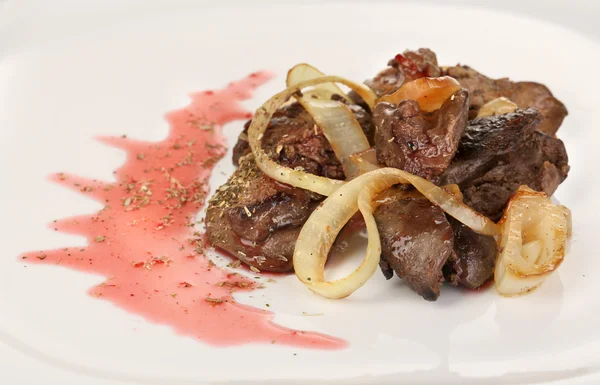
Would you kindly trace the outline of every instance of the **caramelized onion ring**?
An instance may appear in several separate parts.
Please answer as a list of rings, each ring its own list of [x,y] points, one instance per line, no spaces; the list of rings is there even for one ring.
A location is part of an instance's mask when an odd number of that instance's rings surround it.
[[[513,296],[528,293],[536,288],[559,267],[564,258],[567,240],[571,232],[571,213],[565,206],[554,205],[545,193],[535,191],[525,186],[521,186],[510,200],[500,223],[501,231],[499,242],[499,253],[496,263],[494,278],[497,291],[503,296]]]
[[[375,272],[380,259],[381,249],[379,234],[373,215],[373,198],[378,194],[396,184],[411,184],[428,199],[450,215],[479,233],[495,236],[498,232],[497,225],[489,219],[474,211],[467,206],[457,197],[428,181],[404,171],[392,168],[382,168],[359,176],[341,187],[313,212],[303,227],[297,240],[293,259],[295,272],[298,278],[312,291],[328,298],[337,299],[346,297],[362,286]],[[333,281],[325,281],[324,268],[330,250],[340,230],[355,213],[358,209],[362,212],[367,227],[368,235],[368,245],[365,257],[359,266],[347,277]]]
[[[505,97],[500,97],[495,99],[494,99],[485,104],[480,108],[476,118],[486,117],[505,114],[514,112],[518,107],[515,103]]]
[[[417,79],[406,83],[400,87],[397,91],[391,94],[383,96],[377,100],[377,103],[382,102],[386,102],[398,105],[402,100],[409,99],[417,101],[421,110],[427,112],[432,112],[438,110],[448,98],[462,88],[457,80],[448,76],[434,78],[426,77]]]
[[[303,82],[309,80],[325,76],[325,74],[310,64],[304,63],[300,63],[293,67],[289,70],[286,79],[286,86],[290,87]],[[353,103],[346,93],[333,83],[322,83],[315,86],[315,89],[318,90],[318,96],[323,99],[331,99],[333,95],[338,95],[344,98],[349,102]]]
[[[283,166],[275,162],[266,154],[261,145],[261,140],[275,111],[286,101],[304,88],[324,83],[340,83],[347,86],[359,94],[371,108],[375,100],[375,95],[368,87],[337,76],[326,76],[306,81],[288,88],[272,97],[256,111],[248,131],[249,144],[258,167],[268,176],[280,182],[328,196],[340,187],[344,182],[315,175]]]

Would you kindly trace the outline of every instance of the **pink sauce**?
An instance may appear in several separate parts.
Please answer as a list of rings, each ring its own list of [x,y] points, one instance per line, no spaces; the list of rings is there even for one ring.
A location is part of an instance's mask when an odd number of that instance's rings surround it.
[[[254,290],[258,282],[228,272],[213,265],[203,253],[206,248],[204,239],[194,226],[197,214],[205,203],[208,189],[207,181],[215,163],[225,155],[225,137],[221,134],[222,125],[233,121],[251,118],[251,114],[242,108],[238,101],[250,98],[255,89],[270,79],[271,74],[260,72],[231,84],[223,90],[195,93],[189,107],[166,114],[171,128],[168,137],[160,142],[144,142],[121,137],[99,138],[102,142],[128,152],[125,164],[114,172],[116,182],[91,180],[61,173],[51,176],[52,180],[102,203],[105,207],[95,214],[63,219],[50,224],[57,231],[87,237],[88,246],[26,253],[19,257],[31,263],[55,265],[105,275],[108,280],[89,291],[91,296],[109,301],[130,312],[141,315],[150,321],[171,326],[178,333],[196,338],[213,345],[236,345],[248,343],[271,343],[325,349],[343,348],[347,344],[339,339],[316,333],[290,330],[272,323],[273,313],[235,303],[232,292]]]

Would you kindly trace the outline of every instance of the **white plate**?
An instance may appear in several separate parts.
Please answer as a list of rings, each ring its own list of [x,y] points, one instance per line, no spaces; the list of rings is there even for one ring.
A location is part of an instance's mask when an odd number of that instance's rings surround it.
[[[600,139],[598,97],[600,79],[592,73],[600,58],[600,45],[557,26],[505,14],[407,5],[266,6],[262,8],[214,9],[152,2],[152,6],[134,8],[114,4],[97,13],[93,7],[75,17],[67,12],[14,27],[18,34],[0,37],[0,150],[2,219],[0,223],[0,383],[21,384],[32,378],[52,383],[120,383],[181,384],[217,382],[236,384],[301,384],[312,378],[326,384],[411,384],[420,383],[469,384],[591,384],[600,381],[600,316],[597,237],[600,209],[595,196],[599,186],[596,170],[600,155],[593,143]],[[345,301],[328,301],[312,295],[291,276],[269,285],[260,298],[237,295],[238,301],[262,308],[269,302],[279,324],[326,333],[349,340],[349,348],[334,352],[265,345],[216,348],[186,337],[88,296],[86,290],[104,279],[52,266],[26,266],[15,259],[23,251],[82,244],[82,239],[53,232],[45,226],[53,219],[98,210],[98,204],[48,182],[45,176],[57,171],[110,180],[112,171],[123,161],[123,155],[94,141],[93,136],[126,134],[139,139],[158,140],[168,132],[162,114],[187,104],[189,92],[219,88],[260,68],[273,71],[279,76],[261,88],[246,106],[252,109],[283,86],[283,74],[295,63],[307,61],[327,72],[362,80],[377,72],[397,51],[425,46],[435,50],[442,64],[466,63],[491,76],[544,82],[567,106],[570,113],[559,133],[569,150],[571,173],[555,196],[573,211],[574,234],[569,253],[559,272],[529,297],[502,299],[492,290],[472,295],[445,286],[438,302],[428,304],[401,284],[387,283],[379,273],[361,290]],[[212,186],[223,181],[218,171],[231,172],[228,156],[219,164]],[[225,127],[232,145],[243,122]],[[302,312],[325,313],[319,317],[302,317]],[[22,151],[26,143],[32,151]]]

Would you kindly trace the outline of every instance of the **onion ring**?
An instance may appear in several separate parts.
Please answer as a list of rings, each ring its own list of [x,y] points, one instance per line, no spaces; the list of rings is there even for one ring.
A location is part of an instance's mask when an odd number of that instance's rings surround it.
[[[334,82],[344,84],[358,93],[370,107],[375,103],[375,95],[368,87],[337,76],[326,76],[306,81],[288,88],[272,97],[256,111],[248,130],[249,144],[258,167],[268,176],[280,182],[328,196],[340,187],[345,182],[318,176],[283,166],[275,162],[266,154],[261,145],[261,140],[275,111],[286,101],[304,88],[324,83],[330,83]]]
[[[289,70],[286,79],[286,86],[290,87],[303,82],[309,80],[325,76],[325,74],[310,64],[304,63],[300,63],[293,67]],[[334,95],[338,95],[344,98],[349,102],[353,103],[353,102],[342,89],[341,89],[334,83],[322,83],[315,86],[315,89],[318,90],[318,94],[320,98],[328,100]]]
[[[564,258],[567,240],[571,232],[571,215],[569,210],[563,206],[554,205],[545,193],[535,191],[525,186],[521,186],[510,200],[500,223],[501,229],[501,235],[499,241],[499,253],[496,263],[494,278],[497,291],[504,296],[514,296],[529,293],[541,285],[560,265]]]
[[[324,100],[310,99],[301,97],[300,102],[314,119],[318,126],[322,129],[325,136],[331,145],[336,156],[342,165],[346,178],[351,179],[358,175],[360,171],[348,158],[353,154],[369,150],[370,146],[369,142],[360,125],[348,107],[344,104],[340,102],[332,100]]]
[[[500,97],[490,101],[485,104],[480,108],[476,118],[486,117],[505,114],[514,112],[518,107],[515,103],[505,97]]]
[[[298,101],[314,119],[316,123],[323,131],[324,135],[330,143],[335,154],[343,167],[346,179],[351,179],[358,175],[360,171],[348,158],[353,154],[371,149],[370,144],[360,125],[352,112],[345,104],[338,101],[332,100],[333,95],[343,96],[347,101],[352,102],[348,96],[338,87],[333,83],[323,83],[315,86],[314,92],[309,95],[295,96]],[[306,63],[295,65],[288,73],[286,83],[290,87],[305,81],[325,76],[321,71]]]
[[[417,101],[421,110],[427,112],[432,112],[438,110],[448,98],[462,88],[457,80],[447,75],[442,77],[433,78],[427,77],[421,78],[408,82],[401,86],[398,90],[391,94],[383,96],[377,100],[377,103],[382,102],[386,102],[398,105],[402,100],[409,99]]]
[[[348,161],[353,164],[354,169],[355,169],[353,177],[349,178],[350,180],[359,175],[382,168],[382,167],[377,164],[376,153],[375,147],[370,149],[350,155],[348,158]]]

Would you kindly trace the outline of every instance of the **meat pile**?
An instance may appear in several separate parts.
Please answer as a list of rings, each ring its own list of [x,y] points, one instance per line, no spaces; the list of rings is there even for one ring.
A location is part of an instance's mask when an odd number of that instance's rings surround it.
[[[282,184],[264,175],[256,165],[249,149],[246,133],[249,121],[233,150],[233,162],[239,166],[226,183],[218,189],[209,201],[206,219],[207,235],[212,245],[226,251],[250,266],[263,271],[286,272],[293,270],[292,259],[295,242],[302,226],[310,214],[324,197],[312,192]],[[300,168],[307,172],[335,179],[344,179],[344,172],[329,143],[313,119],[299,103],[293,103],[282,108],[275,113],[262,140],[263,149],[274,161],[292,168]],[[350,108],[367,134],[372,135],[373,128],[371,114],[360,106],[354,105]]]
[[[430,180],[440,186],[454,184],[459,185],[461,198],[470,207],[494,220],[500,218],[508,200],[521,184],[551,195],[566,178],[569,170],[568,159],[564,144],[555,135],[568,111],[543,84],[489,78],[466,66],[440,67],[433,51],[422,48],[416,51],[407,51],[390,60],[387,67],[365,83],[379,96],[393,93],[407,82],[423,77],[452,76],[462,87],[435,112],[421,111],[417,102],[406,99],[397,104],[379,102],[372,112],[356,94],[349,94],[356,103],[349,106],[369,139],[375,146],[378,164],[398,168]],[[437,300],[444,281],[472,289],[478,288],[492,277],[497,250],[495,238],[478,234],[445,214],[441,209],[413,191],[396,187],[385,193],[374,213],[382,241],[381,270],[387,279],[397,275],[426,300]],[[254,268],[265,271],[283,272],[292,271],[294,245],[303,224],[324,197],[314,193],[279,183],[264,175],[256,166],[248,147],[247,134],[248,122],[235,147],[233,161],[239,167],[210,200],[206,220],[209,242]],[[262,140],[263,149],[275,161],[283,165],[333,179],[344,179],[344,172],[330,145],[310,115],[297,103],[290,103],[276,112]],[[476,118],[483,104],[499,97],[507,97],[519,107],[507,114]]]

